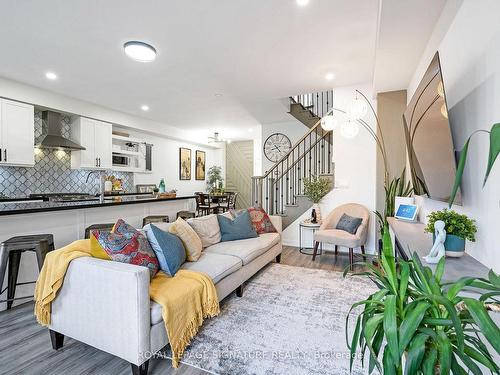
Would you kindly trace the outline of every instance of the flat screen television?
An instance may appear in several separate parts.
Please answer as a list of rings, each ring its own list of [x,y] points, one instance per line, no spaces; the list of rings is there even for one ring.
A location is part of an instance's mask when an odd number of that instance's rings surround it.
[[[456,165],[455,151],[448,114],[445,92],[438,53],[436,53],[415,92],[403,116],[411,177],[416,195],[425,195],[436,200],[445,201],[449,200],[456,173]],[[456,196],[455,203],[461,204],[461,194],[459,190]]]

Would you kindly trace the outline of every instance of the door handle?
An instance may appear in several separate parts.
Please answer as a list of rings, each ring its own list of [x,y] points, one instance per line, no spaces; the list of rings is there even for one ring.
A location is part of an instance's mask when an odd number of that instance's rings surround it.
[[[102,159],[98,158],[98,163],[99,165],[97,166],[101,167],[101,160]]]
[[[98,158],[96,158],[95,166],[98,167]]]
[[[7,162],[7,149],[5,149],[4,152],[4,161]]]
[[[2,160],[2,150],[0,147],[0,163]]]

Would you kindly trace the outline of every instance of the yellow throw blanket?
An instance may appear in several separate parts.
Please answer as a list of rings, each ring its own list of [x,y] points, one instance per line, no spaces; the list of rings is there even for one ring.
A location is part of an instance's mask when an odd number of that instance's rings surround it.
[[[211,278],[202,273],[188,270],[179,270],[173,278],[160,271],[150,282],[150,297],[162,306],[162,314],[172,351],[172,365],[177,368],[185,349],[196,334],[203,322],[204,318],[217,316],[219,312],[219,304],[215,287]],[[72,260],[81,257],[90,256],[90,240],[78,240],[60,249],[48,253],[37,281],[35,292],[35,315],[39,323],[45,326],[50,324],[51,304],[62,285],[67,268]]]

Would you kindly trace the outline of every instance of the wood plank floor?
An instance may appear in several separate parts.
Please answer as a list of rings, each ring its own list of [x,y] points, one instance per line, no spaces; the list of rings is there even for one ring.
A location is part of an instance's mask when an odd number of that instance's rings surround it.
[[[66,375],[81,374],[131,374],[130,364],[121,359],[87,345],[66,337],[63,348],[58,351],[52,350],[49,335],[46,328],[37,324],[33,314],[33,303],[31,302],[0,313],[0,374],[62,374]],[[293,247],[283,247],[282,263],[294,266],[323,269],[342,272],[348,263],[347,254],[343,253],[336,256],[332,253],[325,253],[312,262],[312,257],[299,253],[298,249]],[[162,359],[152,359],[150,363],[149,374],[157,374],[196,375],[209,374],[208,372],[186,365],[182,365],[176,370],[172,368],[170,360]]]

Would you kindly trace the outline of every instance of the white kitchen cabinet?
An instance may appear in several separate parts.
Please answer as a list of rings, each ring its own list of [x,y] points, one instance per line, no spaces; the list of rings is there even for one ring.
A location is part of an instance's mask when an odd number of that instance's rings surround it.
[[[29,104],[19,102],[5,99],[0,99],[0,165],[11,166],[34,166],[34,106]]]
[[[75,151],[71,151],[71,165],[72,169],[111,169],[112,163],[112,124],[83,117],[77,117],[73,119],[71,126],[71,139],[85,147],[85,150]]]

